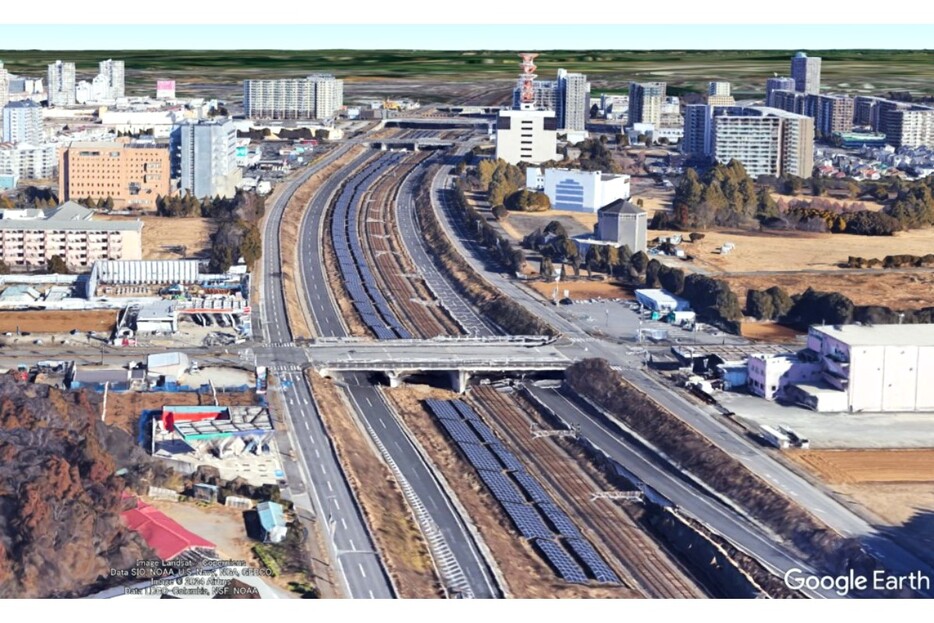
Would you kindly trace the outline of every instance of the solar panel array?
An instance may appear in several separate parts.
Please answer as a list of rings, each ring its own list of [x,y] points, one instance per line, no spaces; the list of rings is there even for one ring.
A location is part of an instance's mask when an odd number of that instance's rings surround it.
[[[493,432],[467,403],[459,400],[447,401],[429,399],[425,403],[474,468],[490,492],[497,500],[523,537],[533,541],[560,577],[570,582],[584,583],[588,581],[587,570],[592,578],[599,582],[619,583],[619,579],[582,535],[566,513],[556,506],[548,493],[525,469],[517,457],[502,444]],[[571,550],[573,556],[556,540],[560,537]]]
[[[399,321],[380,290],[367,262],[358,231],[358,220],[359,212],[356,208],[370,185],[385,169],[398,163],[405,155],[394,153],[379,159],[365,171],[352,177],[338,194],[331,222],[331,236],[340,272],[353,304],[363,321],[380,340],[399,338],[408,339],[413,336]]]

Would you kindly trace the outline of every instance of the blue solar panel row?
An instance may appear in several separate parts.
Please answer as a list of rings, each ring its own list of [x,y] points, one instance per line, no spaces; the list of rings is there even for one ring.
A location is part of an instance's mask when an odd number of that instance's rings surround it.
[[[499,443],[499,440],[489,427],[483,422],[478,419],[469,420],[470,424],[484,442],[490,444]]]
[[[522,463],[517,459],[513,453],[508,450],[500,443],[496,442],[487,446],[493,452],[508,471],[524,471],[525,469]]]
[[[430,399],[425,402],[438,419],[457,420],[459,421],[463,419],[458,412],[453,407],[450,402]]]
[[[539,509],[549,522],[560,535],[566,538],[582,538],[581,534],[577,528],[564,511],[563,511],[551,502],[543,502],[538,504]]]
[[[618,577],[599,555],[589,542],[579,538],[575,539],[566,539],[565,543],[568,545],[577,557],[590,572],[597,581],[607,583],[619,583],[620,581]]]
[[[460,448],[474,467],[478,470],[484,470],[498,472],[502,472],[503,468],[493,455],[481,445],[471,444],[458,444]]]
[[[524,503],[523,497],[509,478],[502,474],[490,471],[479,471],[480,477],[497,500],[501,502],[508,502],[518,504]]]
[[[552,539],[556,536],[545,524],[538,513],[535,509],[527,505],[508,502],[501,502],[504,509],[511,519],[522,536],[528,539]]]
[[[514,472],[512,475],[522,489],[532,502],[539,503],[552,501],[550,497],[537,481],[525,472]]]
[[[570,582],[577,583],[586,583],[588,579],[583,570],[568,554],[565,550],[555,543],[550,541],[536,541],[535,545],[542,553],[561,578]]]
[[[464,402],[456,399],[453,403],[455,408],[462,414],[465,419],[470,420],[480,420],[479,416],[476,413],[468,404]]]
[[[480,440],[472,430],[462,421],[446,419],[439,421],[452,439],[459,443],[480,444]]]

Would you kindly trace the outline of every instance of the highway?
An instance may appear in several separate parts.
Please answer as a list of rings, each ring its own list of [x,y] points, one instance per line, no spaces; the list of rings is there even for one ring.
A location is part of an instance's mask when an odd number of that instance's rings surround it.
[[[916,556],[884,536],[866,521],[834,499],[824,490],[805,480],[775,460],[751,441],[738,434],[717,418],[687,401],[670,388],[664,386],[639,368],[640,355],[633,356],[629,351],[632,345],[621,345],[593,339],[580,327],[564,318],[557,308],[521,287],[507,276],[487,269],[484,260],[488,253],[465,233],[451,211],[445,189],[449,186],[453,167],[444,167],[432,181],[432,196],[440,219],[449,237],[472,267],[490,283],[560,331],[565,338],[557,342],[558,349],[571,359],[600,357],[621,368],[625,378],[654,398],[730,455],[741,461],[752,471],[768,481],[777,489],[813,513],[828,526],[842,535],[858,538],[865,548],[876,556],[892,571],[903,573],[919,570],[934,578],[934,571]],[[766,547],[761,553],[751,549],[750,554],[768,559],[772,556]],[[719,531],[718,524],[712,524],[713,529]]]
[[[340,569],[339,575],[349,596],[355,598],[393,598],[395,592],[372,541],[363,516],[343,473],[312,398],[309,385],[300,372],[281,372],[276,375],[283,390],[281,402],[302,464],[304,481],[310,485],[310,497],[318,522],[328,533],[325,537],[332,559]],[[322,161],[309,167],[289,183],[270,208],[264,227],[264,265],[261,293],[262,334],[265,342],[290,343],[292,338],[287,316],[280,271],[281,261],[292,261],[288,256],[283,259],[279,245],[279,230],[287,201],[309,177],[327,166],[351,148],[345,145],[326,155]],[[262,351],[263,357],[257,361],[275,369],[284,363],[277,349]]]
[[[380,394],[364,377],[351,374],[346,377],[346,388],[349,396],[358,409],[358,415],[376,435],[398,466],[405,478],[412,486],[421,503],[427,508],[466,578],[475,597],[499,597],[500,592],[470,532],[459,515],[452,507],[442,487],[415,449],[392,411],[382,399]],[[317,335],[327,337],[343,337],[348,335],[339,310],[328,285],[333,276],[326,275],[321,242],[325,234],[324,217],[331,197],[341,184],[347,180],[347,174],[332,176],[317,192],[303,218],[300,228],[299,262],[304,293]],[[359,172],[364,161],[378,152],[367,152],[346,168],[347,172]]]

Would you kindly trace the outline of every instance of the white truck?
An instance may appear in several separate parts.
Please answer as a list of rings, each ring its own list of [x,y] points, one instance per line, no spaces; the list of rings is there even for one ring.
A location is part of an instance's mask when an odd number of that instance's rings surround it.
[[[762,439],[767,443],[779,449],[786,449],[791,446],[791,442],[788,436],[782,432],[768,425],[761,425],[759,434]]]

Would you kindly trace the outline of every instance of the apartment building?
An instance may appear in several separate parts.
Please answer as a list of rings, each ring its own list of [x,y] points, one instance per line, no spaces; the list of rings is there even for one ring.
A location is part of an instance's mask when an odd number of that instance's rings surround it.
[[[48,65],[48,78],[47,89],[49,106],[73,106],[76,102],[75,96],[76,78],[75,63],[63,62],[59,60],[54,63]]]
[[[666,83],[662,82],[642,83],[632,82],[630,86],[629,97],[629,125],[636,123],[652,124],[657,127],[661,125],[662,107],[665,99]]]
[[[556,80],[533,80],[533,99],[531,103],[534,109],[551,111],[555,112],[558,130],[584,131],[590,108],[590,86],[584,74],[568,72],[564,69],[558,69]],[[522,79],[513,90],[513,109],[519,110],[521,106]]]
[[[792,77],[777,77],[768,78],[766,82],[766,97],[765,101],[767,106],[774,106],[770,100],[771,93],[774,91],[795,91],[795,81]]]
[[[54,176],[57,163],[56,149],[54,144],[50,143],[37,144],[25,143],[5,143],[0,143],[0,176],[13,176],[20,179],[39,180],[49,179]]]
[[[733,107],[714,109],[712,123],[712,154],[718,163],[727,163],[733,159],[740,160],[752,178],[762,175],[779,176],[784,174],[810,178],[813,167],[814,135],[814,120],[808,117],[769,107]]]
[[[29,99],[10,102],[2,108],[2,140],[11,143],[27,143],[38,145],[44,141],[44,130],[41,106],[34,101]]]
[[[10,94],[10,73],[5,69],[2,61],[0,61],[0,107],[4,106],[9,102]]]
[[[155,210],[157,197],[171,195],[171,172],[169,144],[163,143],[124,140],[116,142],[74,142],[60,150],[58,171],[59,189],[62,200],[66,201],[88,197],[99,199],[109,197],[113,200],[115,209],[138,208]]]
[[[216,119],[189,122],[176,126],[171,135],[171,152],[173,177],[180,179],[180,190],[189,192],[197,198],[220,196],[231,197],[236,193],[236,188],[242,178],[241,170],[238,166],[236,157],[237,135],[235,123],[228,119]]]
[[[38,269],[46,266],[51,258],[56,255],[64,259],[70,268],[77,270],[89,267],[96,261],[110,259],[141,259],[142,253],[141,233],[143,225],[142,221],[93,221],[93,212],[74,202],[67,202],[56,208],[48,210],[7,210],[0,213],[0,258],[7,266]]]
[[[301,119],[329,119],[335,117],[343,106],[343,81],[327,74],[314,74],[302,79],[244,80],[244,111],[247,118],[280,120]]]
[[[125,96],[125,61],[109,59],[99,62],[99,73],[95,80],[97,87],[95,90],[95,94],[99,95],[101,100],[115,100]]]
[[[700,158],[709,157],[712,153],[712,118],[714,107],[710,105],[701,104],[685,105],[684,120],[684,136],[681,146],[682,153],[694,157]]]
[[[853,121],[856,126],[868,126],[874,129],[878,127],[878,107],[879,103],[885,101],[883,98],[859,95],[854,98],[854,117]]]
[[[808,99],[813,101],[815,123],[817,131],[824,137],[829,137],[835,132],[848,132],[853,128],[854,108],[854,99],[847,96],[839,95],[809,95]]]
[[[821,58],[817,57],[808,57],[806,53],[802,52],[798,52],[791,60],[791,76],[795,82],[795,91],[817,95],[820,90]]]
[[[920,106],[914,106],[908,109],[895,109],[888,114],[886,125],[886,142],[896,147],[916,147],[925,146],[930,147],[934,146],[934,109]]]
[[[523,162],[535,164],[557,159],[557,120],[554,111],[536,110],[530,107],[520,110],[501,110],[497,118],[496,131],[496,156],[512,164]]]

